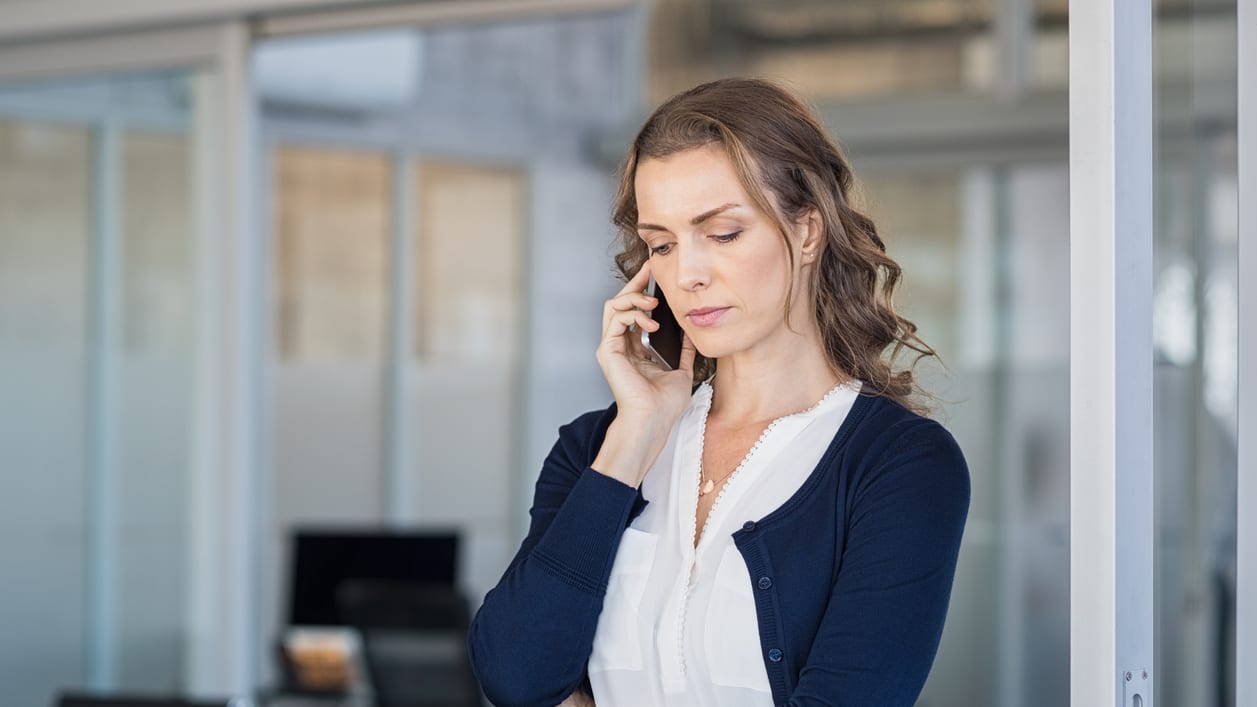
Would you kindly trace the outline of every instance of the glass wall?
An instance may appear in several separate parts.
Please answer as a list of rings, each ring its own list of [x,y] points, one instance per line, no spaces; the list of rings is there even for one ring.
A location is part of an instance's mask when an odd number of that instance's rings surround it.
[[[0,399],[6,401],[0,441],[0,592],[6,598],[0,609],[0,675],[6,703],[43,705],[61,688],[177,689],[183,684],[187,617],[193,360],[196,317],[193,222],[192,74],[110,76],[88,81],[0,88]]]
[[[255,53],[269,196],[267,237],[273,257],[271,399],[274,425],[269,485],[272,501],[262,508],[265,546],[259,641],[268,646],[284,631],[289,600],[292,532],[304,527],[455,530],[460,534],[459,585],[475,606],[509,561],[519,423],[530,190],[527,170],[520,166],[532,149],[524,135],[507,135],[500,145],[486,144],[481,135],[519,129],[520,99],[535,100],[512,85],[470,80],[477,73],[505,69],[513,56],[546,53],[540,40],[517,43],[530,32],[551,36],[574,29],[562,21],[518,30],[500,26],[350,33],[261,43]],[[495,41],[503,54],[477,58],[472,50]],[[507,111],[486,127],[482,109],[495,104]],[[276,667],[267,660],[260,672],[269,676]]]
[[[1154,302],[1156,533],[1156,693],[1164,703],[1227,707],[1235,704],[1235,618],[1237,423],[1237,237],[1238,193],[1236,147],[1236,3],[1232,0],[1197,0],[1175,3],[1159,0],[1154,33],[1156,96]]]
[[[943,366],[922,366],[923,385],[936,396],[934,415],[953,432],[964,449],[972,477],[973,496],[944,639],[920,704],[1055,705],[1068,703],[1069,554],[1068,352],[1068,248],[1058,215],[1068,213],[1067,166],[1060,162],[1031,162],[1014,165],[973,165],[961,168],[870,169],[862,176],[869,210],[905,275],[897,306],[920,327],[919,334],[940,353]]]
[[[0,677],[24,703],[41,704],[59,684],[82,682],[85,677],[83,646],[86,638],[87,534],[83,516],[86,505],[87,317],[90,137],[85,127],[45,124],[7,117],[0,120],[0,307],[0,344],[4,361],[0,374],[0,399],[27,402],[20,412],[9,406],[0,433],[2,464],[0,556],[3,563],[3,625],[28,638],[21,643],[5,640]]]

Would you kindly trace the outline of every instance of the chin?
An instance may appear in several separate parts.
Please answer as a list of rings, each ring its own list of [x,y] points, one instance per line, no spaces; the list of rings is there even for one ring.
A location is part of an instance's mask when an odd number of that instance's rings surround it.
[[[699,354],[709,359],[719,359],[753,349],[772,340],[780,333],[771,329],[766,331],[744,324],[736,326],[720,326],[707,329],[697,328],[697,331],[686,331]]]
[[[724,337],[714,336],[709,335],[705,336],[695,337],[691,334],[691,338],[698,354],[710,359],[718,359],[736,351],[740,348],[727,341],[723,341]]]

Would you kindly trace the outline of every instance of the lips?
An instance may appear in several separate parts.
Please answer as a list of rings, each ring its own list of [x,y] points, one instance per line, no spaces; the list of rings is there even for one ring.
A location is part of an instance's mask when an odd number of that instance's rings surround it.
[[[719,321],[729,309],[729,307],[705,307],[690,310],[686,316],[693,324],[700,327],[704,327],[713,325]]]

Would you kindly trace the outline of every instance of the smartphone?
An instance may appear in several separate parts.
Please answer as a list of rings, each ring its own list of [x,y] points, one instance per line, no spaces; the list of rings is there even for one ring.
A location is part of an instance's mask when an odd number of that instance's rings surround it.
[[[646,294],[658,298],[658,305],[648,313],[660,326],[656,331],[651,332],[641,329],[641,343],[652,358],[660,365],[669,370],[676,370],[680,365],[683,331],[665,298],[662,288],[658,288],[652,273],[649,277]]]

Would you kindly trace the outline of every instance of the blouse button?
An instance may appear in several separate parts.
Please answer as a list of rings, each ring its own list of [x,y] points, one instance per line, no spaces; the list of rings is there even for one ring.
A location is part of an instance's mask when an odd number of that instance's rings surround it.
[[[771,577],[763,576],[758,581],[758,587],[762,590],[766,590],[772,587],[772,582]]]
[[[742,527],[743,530],[749,532],[755,530],[755,523],[752,521],[746,521]]]
[[[773,648],[768,653],[768,657],[770,661],[775,662],[780,662],[783,656],[782,651],[776,648]]]

